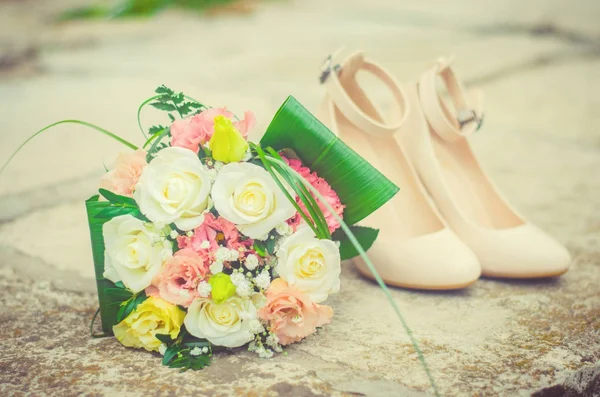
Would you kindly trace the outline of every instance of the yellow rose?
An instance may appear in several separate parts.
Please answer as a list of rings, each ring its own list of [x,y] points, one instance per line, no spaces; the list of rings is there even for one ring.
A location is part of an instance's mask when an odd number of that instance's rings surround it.
[[[149,351],[158,351],[161,341],[154,336],[157,334],[168,334],[174,339],[178,336],[185,317],[185,312],[175,305],[173,305],[159,298],[149,297],[145,301],[138,305],[135,311],[118,324],[113,327],[113,331],[117,339],[126,347],[143,348]]]
[[[232,282],[229,275],[223,273],[219,273],[209,278],[209,283],[211,287],[211,292],[212,300],[217,304],[221,303],[229,298],[235,294],[236,288]]]
[[[220,115],[214,118],[214,132],[209,142],[209,146],[212,151],[212,156],[215,160],[228,163],[241,161],[245,155],[248,148],[248,143],[237,129],[235,128],[230,119]]]

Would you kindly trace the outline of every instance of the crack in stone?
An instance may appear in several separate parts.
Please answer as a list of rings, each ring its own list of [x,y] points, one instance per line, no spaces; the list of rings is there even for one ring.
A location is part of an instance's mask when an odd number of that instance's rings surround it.
[[[528,35],[536,37],[545,37],[557,39],[576,45],[586,45],[596,47],[600,46],[600,38],[593,38],[579,32],[562,28],[550,23],[543,23],[532,25],[528,25],[508,23],[503,23],[488,27],[483,27],[474,29],[477,33],[492,34],[513,34]]]
[[[53,207],[67,201],[79,199],[85,200],[88,194],[92,194],[93,190],[97,185],[100,173],[94,172],[88,174],[59,182],[55,184],[38,187],[21,192],[0,197],[0,208],[2,208],[2,212],[0,212],[0,225],[14,221],[33,212],[44,209]]]
[[[40,257],[31,255],[17,248],[10,246],[0,245],[0,267],[7,267],[12,269],[20,275],[36,280],[45,280],[50,282],[57,290],[65,292],[86,293],[96,293],[96,285],[94,280],[82,276],[70,270],[59,269],[45,261]]]
[[[520,73],[530,71],[563,63],[569,63],[585,59],[591,59],[600,58],[600,46],[587,49],[574,49],[556,52],[539,56],[529,60],[501,69],[495,70],[488,74],[465,80],[467,85],[482,85],[510,77]]]

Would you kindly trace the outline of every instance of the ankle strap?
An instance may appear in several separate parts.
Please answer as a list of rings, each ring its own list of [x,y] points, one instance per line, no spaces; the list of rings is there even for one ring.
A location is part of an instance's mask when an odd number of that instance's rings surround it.
[[[368,71],[381,80],[391,91],[395,99],[406,115],[407,102],[403,93],[395,79],[381,67],[376,64],[365,59],[361,52],[349,56],[341,65],[332,66],[331,56],[326,60],[326,64],[321,77],[321,81],[334,105],[350,122],[363,131],[377,136],[390,136],[397,132],[405,118],[398,122],[390,125],[376,120],[365,113],[350,96],[343,84],[351,86],[356,97],[360,97],[363,104],[374,110],[375,108],[355,81],[355,75],[358,70]]]
[[[433,130],[443,139],[450,142],[458,140],[478,130],[483,122],[483,96],[479,90],[472,90],[467,94],[450,66],[454,58],[447,60],[441,57],[432,68],[423,74],[419,82],[419,94],[421,106],[426,117]],[[445,84],[456,111],[456,115],[452,114],[448,106],[436,91],[436,77],[439,75]]]

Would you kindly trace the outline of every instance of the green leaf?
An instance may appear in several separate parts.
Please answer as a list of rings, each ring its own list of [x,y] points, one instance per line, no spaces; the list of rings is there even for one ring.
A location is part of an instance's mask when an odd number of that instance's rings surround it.
[[[175,105],[168,103],[158,102],[154,102],[150,104],[150,105],[160,110],[167,111],[175,111],[176,109]]]
[[[174,344],[174,345],[169,346],[165,352],[162,362],[163,365],[168,365],[172,359],[176,356],[180,349],[179,345]]]
[[[116,194],[106,189],[100,188],[99,193],[110,202],[113,204],[122,205],[133,207],[137,207],[136,201],[132,198]]]
[[[200,109],[204,106],[199,103],[193,102],[185,102],[178,107],[180,111],[184,116],[196,111],[198,109]]]
[[[166,129],[167,129],[167,127],[160,125],[154,125],[149,128],[148,133],[151,135],[153,135]]]
[[[274,254],[275,246],[275,239],[270,237],[266,240],[266,250],[270,256]]]
[[[210,365],[211,359],[212,358],[208,355],[202,355],[198,356],[192,357],[190,365],[190,369],[195,370],[200,370]]]
[[[124,289],[126,289],[126,288],[122,281],[117,281],[119,282],[114,283],[116,287]]]
[[[173,342],[173,340],[171,336],[167,334],[155,334],[155,337],[162,342],[166,344],[169,344]]]
[[[270,146],[277,150],[288,148],[294,150],[306,166],[316,172],[330,184],[340,197],[342,202],[346,207],[344,213],[344,219],[347,224],[355,224],[379,208],[394,196],[400,190],[389,180],[338,138],[314,116],[299,103],[295,98],[290,96],[281,107],[270,124],[260,143],[263,147]]]
[[[199,347],[209,347],[210,349],[211,345],[210,342],[209,342],[205,340],[195,340],[197,341],[193,341],[185,342],[184,341],[183,346],[190,348]]]
[[[138,305],[147,299],[147,297],[144,291],[142,291],[136,295],[122,305],[117,314],[114,325],[119,323],[126,318],[133,312],[134,312]]]
[[[155,93],[160,94],[164,94],[169,96],[173,96],[174,95],[174,91],[164,85],[160,85],[155,91]]]
[[[350,229],[365,252],[370,248],[378,236],[379,230],[367,227],[357,226],[351,226]],[[333,234],[332,239],[341,243],[339,248],[341,259],[344,260],[350,259],[359,255],[359,253],[343,230],[339,229]]]
[[[126,289],[120,288],[106,288],[105,290],[105,294],[116,299],[120,299],[124,301],[125,301],[129,299],[133,296],[132,292]]]
[[[262,242],[258,240],[255,240],[254,243],[253,247],[257,254],[262,257],[266,257],[267,255],[266,245]]]

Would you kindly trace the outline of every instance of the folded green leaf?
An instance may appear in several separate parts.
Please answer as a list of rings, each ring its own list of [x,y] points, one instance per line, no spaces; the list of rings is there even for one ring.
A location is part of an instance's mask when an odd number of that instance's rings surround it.
[[[270,146],[277,150],[289,148],[293,149],[307,167],[316,172],[330,184],[340,197],[341,201],[346,207],[344,213],[344,219],[347,224],[353,224],[361,220],[379,208],[396,194],[399,189],[382,174],[340,140],[324,125],[294,98],[290,96],[281,107],[273,119],[261,141],[263,147]]]
[[[104,269],[104,240],[102,230],[103,224],[112,218],[108,217],[102,217],[96,216],[102,211],[112,206],[108,201],[98,201],[100,196],[96,195],[86,201],[86,207],[87,211],[94,265],[97,287],[99,304],[101,312],[102,330],[107,334],[112,334],[112,327],[120,306],[112,303],[121,303],[122,299],[106,294],[106,289],[118,287],[115,284],[103,277]]]
[[[378,236],[379,230],[367,227],[357,226],[351,226],[350,229],[355,236],[364,251],[367,251],[372,245]],[[344,232],[340,229],[338,229],[331,238],[335,241],[339,241],[340,245],[339,249],[342,260],[350,259],[359,255],[360,254]]]

